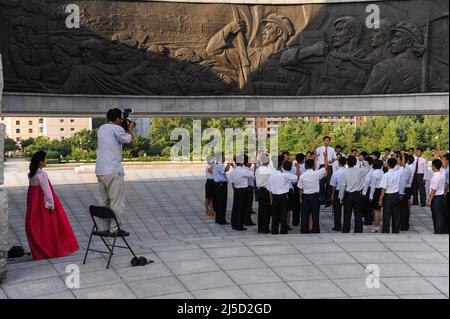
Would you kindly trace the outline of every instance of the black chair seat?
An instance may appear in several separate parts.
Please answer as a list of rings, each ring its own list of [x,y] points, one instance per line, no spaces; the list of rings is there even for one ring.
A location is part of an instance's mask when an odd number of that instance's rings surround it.
[[[117,234],[106,231],[93,231],[93,235],[95,236],[108,237],[116,237],[116,235]],[[128,237],[130,234],[126,232],[122,233],[117,237]]]

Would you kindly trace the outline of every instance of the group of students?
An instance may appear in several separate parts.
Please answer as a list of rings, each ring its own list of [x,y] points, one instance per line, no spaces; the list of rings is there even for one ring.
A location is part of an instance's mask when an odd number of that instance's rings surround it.
[[[311,152],[297,154],[294,161],[289,152],[284,152],[274,158],[263,152],[257,155],[255,163],[250,163],[247,156],[239,156],[232,162],[225,163],[224,153],[209,159],[206,171],[206,194],[205,207],[207,215],[216,217],[216,224],[228,225],[226,218],[228,191],[228,183],[231,182],[233,189],[233,206],[231,214],[231,228],[237,231],[246,231],[245,226],[255,225],[252,219],[254,197],[258,202],[258,217],[257,224],[259,233],[287,234],[291,226],[300,226],[300,233],[320,233],[320,214],[321,204],[332,208],[334,223],[333,231],[349,233],[353,216],[355,233],[363,233],[363,225],[372,226],[370,232],[397,233],[401,231],[408,231],[412,205],[420,204],[431,208],[435,234],[449,234],[449,222],[448,187],[449,183],[448,152],[440,157],[436,152],[432,161],[432,176],[428,176],[428,161],[423,156],[423,148],[411,148],[406,152],[393,152],[386,148],[383,155],[378,150],[370,153],[353,149],[345,156],[341,147],[330,147],[331,138],[325,135],[322,145]],[[429,194],[427,200],[425,185],[425,180],[429,180]]]

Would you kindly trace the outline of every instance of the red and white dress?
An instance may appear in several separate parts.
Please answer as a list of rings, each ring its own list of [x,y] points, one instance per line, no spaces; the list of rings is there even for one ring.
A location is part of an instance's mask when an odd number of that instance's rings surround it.
[[[78,250],[79,246],[63,207],[56,194],[50,182],[46,173],[39,168],[35,175],[30,179],[29,184],[27,200],[26,225],[26,233],[33,259],[37,260],[64,257]]]

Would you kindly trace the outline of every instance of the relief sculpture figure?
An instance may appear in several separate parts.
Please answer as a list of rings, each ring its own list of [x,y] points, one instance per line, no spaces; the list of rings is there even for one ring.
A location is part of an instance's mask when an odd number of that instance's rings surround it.
[[[166,47],[159,45],[152,45],[147,49],[146,56],[147,54],[146,60],[136,67],[127,72],[124,76],[126,80],[140,86],[146,90],[158,95],[175,95],[178,90],[178,86],[176,78],[177,64],[170,57],[170,50]]]
[[[288,73],[284,71],[280,62],[281,56],[283,52],[287,47],[287,43],[294,34],[295,30],[293,25],[289,18],[281,14],[273,13],[261,21],[264,27],[262,34],[262,47],[253,48],[251,47],[247,48],[250,62],[251,77],[256,95],[290,95],[290,78]],[[241,21],[233,21],[226,26],[211,38],[206,49],[207,54],[228,67],[239,72],[243,69],[238,50],[234,46],[233,41],[239,32],[246,33],[246,27],[245,22]],[[298,81],[303,84],[307,82],[305,78]],[[316,51],[321,51],[324,49],[317,46]],[[306,74],[301,77],[307,77]]]
[[[105,94],[116,95],[151,95],[152,93],[124,80],[119,74],[117,67],[113,64],[108,64],[103,62],[105,56],[107,52],[107,48],[97,39],[91,38],[82,42],[80,47],[82,60],[82,64],[74,66],[62,89],[63,93]]]
[[[384,60],[388,59],[392,57],[391,49],[390,47],[393,36],[393,32],[392,30],[395,25],[390,19],[381,19],[379,23],[379,27],[371,29],[370,36],[370,45],[374,50],[368,54],[369,59],[371,59],[373,66],[380,62]]]
[[[182,90],[187,94],[192,95],[203,95],[221,94],[229,91],[236,87],[236,83],[231,78],[220,73],[215,70],[216,61],[212,60],[203,60],[203,58],[193,50],[189,48],[182,48],[176,51],[175,56],[178,61],[177,81]]]
[[[360,94],[363,89],[372,66],[371,60],[367,57],[367,53],[360,45],[360,41],[363,29],[362,25],[359,20],[354,17],[349,16],[339,18],[334,21],[334,31],[331,38],[334,48],[328,55],[325,64],[325,70],[320,79],[318,93],[325,95],[331,95]]]
[[[405,22],[401,22],[391,30],[395,33],[390,46],[393,57],[379,63],[373,68],[363,93],[364,94],[418,93],[421,90],[422,78],[422,62],[421,58],[425,50],[423,32],[419,27],[413,24]],[[445,91],[445,86],[434,69],[430,67],[430,71],[429,82],[431,91]]]

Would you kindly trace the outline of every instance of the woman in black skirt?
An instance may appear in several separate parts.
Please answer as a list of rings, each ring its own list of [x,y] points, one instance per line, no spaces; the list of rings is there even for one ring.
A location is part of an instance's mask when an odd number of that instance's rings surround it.
[[[373,170],[371,174],[370,181],[370,189],[369,198],[374,214],[374,226],[371,232],[373,233],[377,233],[380,231],[381,215],[381,206],[378,204],[381,193],[380,183],[383,175],[384,174],[383,169],[383,162],[380,160],[375,160],[372,166]]]

